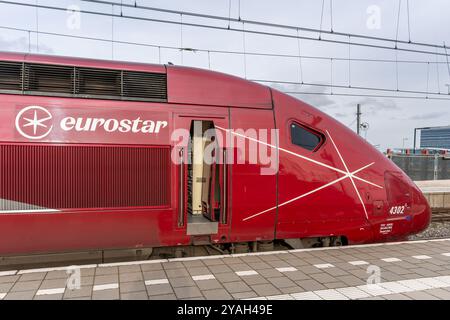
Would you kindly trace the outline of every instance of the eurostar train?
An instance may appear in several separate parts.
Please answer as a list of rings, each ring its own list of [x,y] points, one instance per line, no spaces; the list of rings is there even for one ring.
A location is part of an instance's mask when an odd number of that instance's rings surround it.
[[[205,247],[218,252],[242,252],[267,248],[280,241],[294,248],[356,244],[401,240],[428,227],[431,212],[426,200],[416,185],[391,161],[344,125],[310,105],[271,88],[233,76],[211,71],[171,65],[155,65],[15,53],[0,53],[0,255],[4,260],[11,256],[87,253],[105,260],[127,252],[141,259],[160,254],[187,255],[192,248]]]

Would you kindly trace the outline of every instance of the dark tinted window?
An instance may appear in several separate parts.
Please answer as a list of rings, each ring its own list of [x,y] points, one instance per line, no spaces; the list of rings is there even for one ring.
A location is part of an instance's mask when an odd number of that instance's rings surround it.
[[[305,128],[297,124],[293,123],[291,126],[291,142],[294,144],[311,151],[315,150],[321,143],[322,139],[321,135]]]

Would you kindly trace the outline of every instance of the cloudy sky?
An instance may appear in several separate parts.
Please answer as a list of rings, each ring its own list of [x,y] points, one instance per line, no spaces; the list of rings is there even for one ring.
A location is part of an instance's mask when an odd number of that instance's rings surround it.
[[[70,12],[11,5],[0,1],[0,51],[16,51],[156,63],[173,63],[212,69],[256,80],[266,80],[265,84],[271,85],[283,91],[309,93],[295,96],[326,112],[346,125],[355,128],[356,104],[362,104],[362,121],[369,123],[369,129],[361,134],[382,150],[393,147],[412,146],[414,127],[450,125],[450,96],[431,94],[437,92],[448,93],[450,69],[444,56],[335,44],[316,41],[252,34],[226,30],[216,30],[194,27],[81,13],[79,22]],[[408,30],[407,0],[325,0],[322,18],[322,1],[318,0],[150,0],[137,0],[138,5],[148,6],[237,18],[310,28],[330,30],[332,21],[333,31],[391,38],[397,38],[397,19],[401,1],[398,39],[430,43],[450,45],[450,2],[445,0],[409,0],[409,26]],[[149,18],[207,24],[242,29],[242,24],[225,21],[217,21],[165,13],[77,1],[57,0],[15,0],[18,2],[104,12]],[[330,83],[341,86],[381,88],[393,90],[397,89],[397,78],[399,90],[430,92],[430,96],[448,100],[417,99],[386,97],[363,97],[331,95]],[[286,55],[334,58],[332,65],[329,59],[301,58],[291,57],[260,56],[224,53],[195,52],[128,44],[94,40],[99,39],[164,46],[228,51],[269,53]],[[417,96],[425,95],[340,88],[333,88],[335,94],[363,94]],[[423,63],[351,61],[340,59],[356,59],[415,60]],[[244,25],[246,29],[292,34],[296,31]],[[346,37],[322,34],[322,38],[349,41]],[[63,34],[93,38],[89,40],[64,37],[50,33]],[[410,49],[434,51],[434,48],[402,45]],[[300,31],[299,36],[318,37],[317,33]],[[299,85],[301,81],[322,86]],[[290,84],[271,83],[271,81],[294,82]],[[351,39],[357,41],[374,44],[374,41]],[[375,42],[382,45],[393,45],[385,42]],[[134,5],[135,0],[123,0]]]

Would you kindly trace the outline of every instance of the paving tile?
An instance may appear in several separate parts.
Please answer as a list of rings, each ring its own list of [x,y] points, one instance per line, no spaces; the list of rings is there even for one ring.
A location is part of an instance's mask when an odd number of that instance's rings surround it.
[[[346,284],[342,282],[338,281],[336,282],[322,283],[325,287],[329,289],[333,289],[347,287],[347,284]]]
[[[279,288],[278,288],[283,294],[287,294],[303,292],[304,290],[304,289],[298,286],[293,287]]]
[[[139,265],[128,265],[124,266],[119,266],[119,274],[126,273],[132,273],[141,272],[141,269]]]
[[[265,296],[281,294],[281,291],[277,289],[274,285],[270,284],[254,284],[256,285],[251,285],[252,290],[255,291],[258,296]]]
[[[283,276],[283,273],[279,271],[274,268],[270,268],[268,269],[261,269],[257,271],[260,275],[266,278],[273,277],[279,277]]]
[[[293,271],[295,272],[291,272],[285,273],[285,276],[292,280],[307,280],[311,279],[310,275],[308,275],[304,273],[301,271]]]
[[[367,283],[367,281],[362,280],[359,278],[352,275],[346,275],[344,276],[340,276],[335,279],[337,281],[343,282],[348,286],[356,286],[363,285]]]
[[[319,274],[311,274],[310,277],[315,280],[321,283],[323,283],[339,281],[337,278],[326,273],[321,273]]]
[[[174,261],[170,262],[162,263],[164,270],[177,269],[185,269],[185,268],[182,262]]]
[[[143,272],[143,276],[144,280],[148,280],[165,278],[167,277],[166,272],[163,270],[156,270],[152,271],[145,271]]]
[[[33,300],[62,300],[63,298],[63,294],[51,294],[49,295],[38,295],[34,296]]]
[[[92,296],[92,300],[117,300],[120,298],[119,289],[107,289],[109,290],[93,291]]]
[[[30,281],[43,280],[45,277],[47,273],[45,272],[35,272],[33,273],[28,273],[20,275],[20,281]]]
[[[423,291],[438,298],[444,300],[450,300],[450,287],[446,287],[448,288],[437,288]],[[448,290],[445,290],[446,289]]]
[[[247,292],[243,292],[235,293],[232,294],[233,298],[238,300],[243,299],[245,299],[257,297],[257,294],[255,292],[251,291]]]
[[[179,277],[177,278],[169,278],[169,281],[171,285],[175,288],[180,287],[185,287],[194,286],[196,285],[194,280],[190,277]]]
[[[198,276],[211,273],[207,267],[196,267],[194,268],[190,268],[188,271],[191,276]]]
[[[5,296],[4,300],[32,300],[34,296],[35,292],[35,290],[31,291],[26,291],[14,292],[10,292]]]
[[[113,283],[117,283],[119,279],[118,274],[110,274],[106,275],[102,275],[98,276],[96,275],[94,279],[94,284],[97,285],[108,284]]]
[[[67,280],[65,279],[53,279],[49,280],[43,280],[39,288],[40,290],[45,289],[61,288],[65,288],[67,283]]]
[[[222,289],[223,287],[220,282],[214,279],[210,279],[212,280],[207,280],[197,281],[196,283],[200,290],[207,290],[218,289]]]
[[[267,278],[268,281],[278,288],[284,288],[289,287],[296,286],[296,283],[286,277],[276,277],[274,278]]]
[[[215,274],[216,279],[222,283],[238,281],[241,281],[241,278],[234,273],[235,272],[231,273],[225,272],[227,273],[221,273]]]
[[[133,292],[121,293],[120,297],[122,301],[123,300],[147,300],[148,298],[147,292],[145,291],[142,291],[138,292]]]
[[[250,275],[252,276],[247,276],[240,278],[248,285],[265,284],[266,284],[270,283],[263,277],[259,275]]]
[[[413,292],[408,292],[403,294],[406,295],[406,296],[414,300],[439,300],[439,298],[424,291],[415,291]]]
[[[166,275],[170,278],[181,277],[189,277],[191,276],[187,269],[183,268],[179,268],[175,269],[171,269],[165,270]]]
[[[148,300],[177,300],[177,296],[176,298],[175,294],[165,294],[161,295],[155,295],[149,296]]]
[[[234,294],[234,293],[245,292],[251,291],[251,289],[245,282],[241,281],[234,281],[236,282],[231,282],[223,283],[223,285],[228,292]]]
[[[55,271],[50,271],[46,273],[45,279],[49,280],[54,279],[67,279],[70,275],[71,274],[66,271],[68,270],[57,270]]]
[[[208,268],[212,273],[216,274],[220,273],[233,272],[233,271],[229,266],[225,265],[209,265]]]
[[[318,281],[310,279],[311,280],[299,280],[295,281],[296,283],[306,291],[310,291],[321,290],[326,289],[324,285],[320,284]]]
[[[126,293],[135,292],[146,291],[146,287],[143,281],[136,281],[134,282],[128,282],[120,283],[120,293]]]
[[[89,297],[89,299],[91,298],[93,286],[91,285],[89,286],[83,286],[79,289],[69,290],[71,289],[66,289],[64,295],[64,299],[69,299],[83,297]]]
[[[25,281],[23,282],[19,281],[14,284],[10,291],[12,292],[25,291],[37,291],[41,283],[42,282],[38,280],[36,281]]]
[[[139,268],[139,272],[127,273],[119,273],[119,282],[130,282],[141,281],[143,280],[143,276]]]
[[[195,286],[189,286],[191,287],[186,287],[174,288],[175,294],[179,299],[201,297],[202,295],[199,289]]]
[[[150,271],[154,271],[163,270],[162,264],[160,263],[152,263],[150,264],[142,264],[140,265],[142,272]]]
[[[383,295],[382,297],[387,300],[412,300],[412,299],[404,294],[390,294],[388,295]]]
[[[113,275],[118,274],[118,267],[98,267],[95,272],[95,276],[106,275]]]
[[[232,299],[232,296],[224,289],[214,289],[212,290],[206,290],[202,292],[204,297],[208,300],[228,300]]]
[[[4,293],[9,292],[9,290],[13,287],[14,283],[1,283],[0,286],[0,293]]]
[[[204,267],[206,266],[203,262],[202,260],[193,260],[191,261],[183,261],[183,265],[188,269],[195,267]]]
[[[170,284],[155,284],[157,285],[146,286],[148,295],[150,296],[159,295],[169,294],[173,294],[173,290],[171,285],[170,287]]]
[[[252,269],[249,265],[242,263],[238,263],[240,264],[232,264],[228,266],[235,272],[245,271],[248,270],[252,270]]]
[[[1,276],[0,279],[0,284],[3,283],[8,283],[15,282],[21,277],[18,275],[12,275],[10,276]]]

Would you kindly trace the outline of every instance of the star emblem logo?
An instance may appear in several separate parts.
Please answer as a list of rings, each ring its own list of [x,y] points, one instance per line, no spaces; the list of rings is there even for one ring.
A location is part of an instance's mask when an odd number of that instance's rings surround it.
[[[38,106],[28,106],[19,112],[16,117],[15,125],[18,132],[25,138],[35,140],[45,138],[51,131],[53,127],[50,121],[52,118],[52,114],[46,109],[42,107]]]

